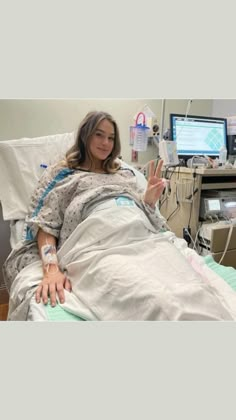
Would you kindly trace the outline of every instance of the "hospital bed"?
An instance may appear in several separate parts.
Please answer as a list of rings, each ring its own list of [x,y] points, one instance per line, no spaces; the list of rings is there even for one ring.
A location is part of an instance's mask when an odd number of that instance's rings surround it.
[[[64,133],[62,134],[32,138],[25,138],[14,140],[0,141],[0,177],[1,181],[0,190],[0,198],[3,214],[3,219],[10,222],[10,237],[9,239],[12,250],[16,248],[22,239],[25,226],[25,217],[27,213],[31,195],[45,167],[53,163],[63,157],[66,151],[74,142],[74,133]],[[234,291],[236,290],[236,272],[233,268],[221,266],[215,262],[211,256],[201,257],[194,251],[189,248],[184,240],[177,238],[172,235],[171,240],[175,245],[177,249],[181,250],[182,255],[190,262],[195,271],[202,274],[212,287],[216,287],[218,297],[226,301],[227,306],[232,314],[232,318],[236,320],[236,296]],[[62,305],[57,305],[54,309],[50,305],[36,304],[33,293],[30,296],[26,319],[33,321],[80,321],[86,319],[72,312]],[[140,185],[145,189],[146,179],[142,174],[132,167]],[[14,285],[6,284],[10,297],[10,308],[12,296],[16,295],[18,285],[14,290]],[[21,299],[24,300],[28,290],[23,290]],[[122,166],[132,168],[126,162],[121,162]]]

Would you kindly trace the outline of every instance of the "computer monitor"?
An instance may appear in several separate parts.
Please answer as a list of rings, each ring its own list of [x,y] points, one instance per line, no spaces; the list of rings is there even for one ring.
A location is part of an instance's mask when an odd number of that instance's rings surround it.
[[[170,116],[170,123],[171,139],[176,142],[178,156],[183,159],[187,159],[196,156],[202,156],[206,155],[212,157],[218,157],[222,146],[225,146],[228,151],[227,138],[227,118],[219,118],[203,116],[196,116],[190,115],[186,116],[183,114],[172,114]]]

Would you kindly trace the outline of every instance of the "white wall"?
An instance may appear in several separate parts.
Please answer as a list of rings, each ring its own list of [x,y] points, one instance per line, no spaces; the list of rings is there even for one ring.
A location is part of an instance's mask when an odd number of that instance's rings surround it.
[[[215,99],[214,101],[213,99],[212,110],[212,116],[217,117],[224,117],[235,116],[236,114],[236,99]]]
[[[55,99],[50,99],[10,100],[0,100],[0,140],[2,140],[25,137],[33,137],[66,132],[70,132],[77,129],[78,124],[88,111],[95,110],[103,110],[111,113],[118,123],[120,130],[122,146],[122,156],[125,161],[130,162],[131,149],[129,145],[129,126],[134,124],[133,118],[136,113],[140,111],[146,103],[156,115],[160,126],[161,120],[161,109],[162,103],[161,99]],[[169,128],[169,114],[172,112],[185,114],[187,107],[188,99],[167,99],[165,102],[165,115],[164,128]],[[212,115],[212,100],[200,99],[194,99],[189,112],[191,114],[208,115]],[[156,151],[155,146],[149,146],[147,152],[139,153],[139,162],[144,163],[151,159],[156,157]]]

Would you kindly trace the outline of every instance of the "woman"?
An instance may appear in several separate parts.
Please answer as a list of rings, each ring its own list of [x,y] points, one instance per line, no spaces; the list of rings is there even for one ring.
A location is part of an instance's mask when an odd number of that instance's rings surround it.
[[[132,170],[121,165],[117,158],[120,154],[120,139],[117,125],[111,116],[104,112],[90,112],[81,123],[74,145],[67,153],[64,161],[46,169],[33,196],[27,221],[27,228],[24,243],[12,252],[4,266],[4,276],[10,278],[10,283],[14,282],[14,297],[11,293],[9,314],[11,320],[26,319],[33,293],[37,303],[56,305],[56,300],[69,312],[83,319],[92,320],[229,320],[236,319],[236,296],[232,296],[233,306],[227,301],[212,281],[194,269],[179,248],[180,244],[173,233],[168,231],[165,221],[156,208],[156,203],[164,188],[164,182],[161,178],[162,160],[154,171],[154,162],[150,162],[148,183],[145,190],[139,187],[135,174]]]
[[[95,200],[94,193],[87,194],[85,187],[79,189],[78,184],[82,182],[88,183],[88,187],[95,188],[96,195],[100,194],[104,200],[122,195],[136,200],[137,204],[144,206],[146,212],[157,220],[155,224],[159,225],[160,221],[154,213],[156,203],[164,188],[164,183],[160,176],[162,165],[161,160],[154,172],[154,162],[150,163],[149,178],[146,190],[142,198],[136,186],[135,175],[129,170],[121,169],[117,159],[120,154],[120,139],[118,127],[112,116],[105,112],[89,112],[80,125],[74,146],[67,152],[65,160],[49,170],[43,178],[37,191],[34,195],[31,212],[28,222],[34,237],[37,235],[38,248],[43,264],[44,277],[36,291],[36,302],[43,301],[46,305],[49,296],[52,307],[56,305],[56,293],[61,304],[65,302],[64,289],[71,290],[71,285],[69,280],[58,266],[56,255],[57,250],[68,237],[69,233],[73,231],[80,219],[76,218],[74,212],[75,204],[71,205],[72,198],[77,194],[83,197],[83,205]],[[44,197],[44,205],[40,210],[35,212],[40,200],[40,195],[45,186],[45,181],[49,186],[51,180],[61,176],[61,180],[57,182],[55,190],[62,191],[55,201],[55,207],[50,209],[51,204],[47,205],[47,196]],[[70,226],[63,226],[63,215],[59,216],[59,212],[64,212],[71,213]],[[49,212],[52,218],[50,223]],[[164,225],[164,219],[160,223]],[[33,239],[28,234],[28,238]]]

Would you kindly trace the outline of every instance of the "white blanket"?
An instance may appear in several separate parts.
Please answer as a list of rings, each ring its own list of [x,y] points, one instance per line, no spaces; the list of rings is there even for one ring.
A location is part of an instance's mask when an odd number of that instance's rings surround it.
[[[72,284],[72,293],[66,292],[66,302],[61,306],[72,313],[89,320],[110,320],[114,321],[127,320],[236,320],[236,294],[221,278],[209,269],[194,269],[188,259],[191,255],[193,261],[194,250],[189,253],[183,245],[184,241],[178,240],[171,232],[157,233],[142,211],[136,207],[117,207],[113,206],[94,211],[86,220],[82,222],[63,245],[58,254],[61,268],[66,270]],[[24,269],[13,283],[9,319],[18,319],[21,313],[26,313],[24,302],[28,303],[42,275],[41,263],[34,263]]]

